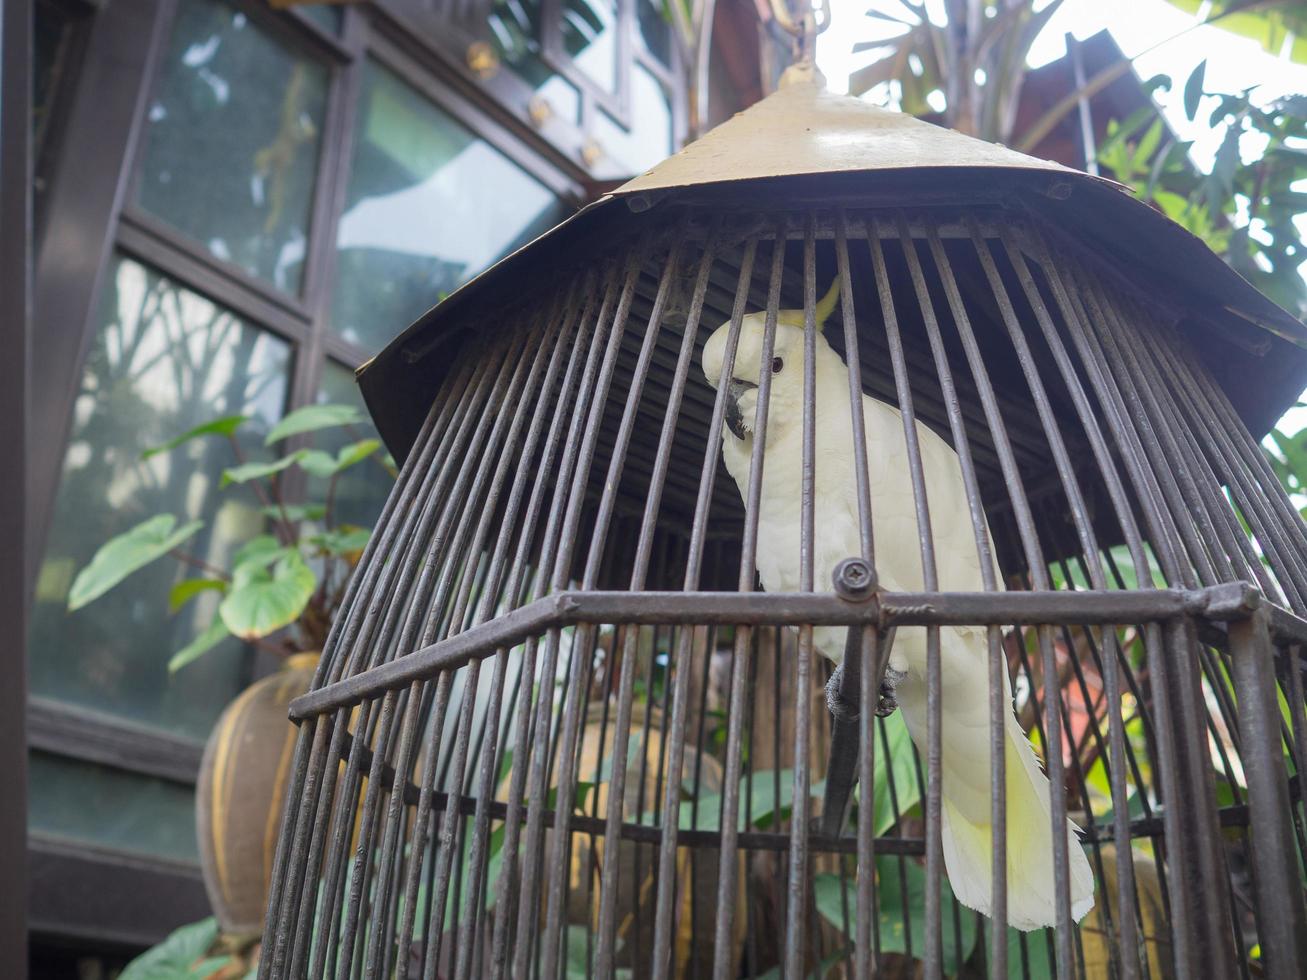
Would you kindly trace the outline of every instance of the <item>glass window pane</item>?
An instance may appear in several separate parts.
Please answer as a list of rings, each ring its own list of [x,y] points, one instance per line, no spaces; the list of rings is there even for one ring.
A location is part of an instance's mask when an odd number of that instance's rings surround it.
[[[540,0],[497,0],[487,20],[490,39],[504,65],[508,66],[550,104],[556,114],[574,125],[578,124],[580,111],[580,92],[574,85],[555,73],[541,58],[540,31]]]
[[[475,136],[390,72],[370,62],[365,71],[345,212],[339,226],[333,326],[344,338],[376,351],[442,297],[498,259],[544,231],[562,217],[563,208],[552,192],[489,144]]]
[[[333,3],[321,2],[299,3],[298,8],[306,17],[331,34],[338,34],[342,25],[343,15],[343,8]]]
[[[129,718],[134,722],[203,739],[220,711],[243,684],[247,656],[241,644],[231,639],[174,675],[167,672],[167,660],[211,621],[218,595],[210,591],[170,616],[166,599],[173,583],[196,572],[167,559],[141,569],[109,593],[72,614],[65,607],[73,577],[104,541],[154,515],[171,512],[181,520],[204,519],[207,526],[185,546],[193,556],[222,567],[234,548],[263,527],[257,499],[251,494],[216,491],[223,469],[237,463],[233,447],[223,438],[198,439],[176,450],[141,460],[142,451],[213,418],[237,414],[253,416],[241,440],[256,453],[272,420],[280,416],[287,392],[288,345],[246,324],[221,307],[129,259],[119,258],[111,269],[100,307],[100,324],[76,397],[73,423],[44,560],[39,574],[29,639],[31,692]]]
[[[578,67],[606,91],[616,90],[616,71],[618,18],[615,0],[564,0],[561,18],[562,45]]]
[[[333,496],[332,514],[334,523],[370,528],[374,527],[394,480],[379,454],[344,471],[337,480]],[[366,407],[352,371],[336,362],[327,361],[318,400],[329,403],[355,405],[366,415]],[[379,438],[377,431],[370,422],[343,429],[331,429],[315,434],[313,445],[335,454],[347,444],[369,438]],[[310,479],[309,495],[314,501],[326,499],[328,488],[326,480]]]
[[[29,757],[29,827],[33,831],[120,850],[199,864],[192,789],[180,784],[41,752],[32,752]]]
[[[204,244],[213,254],[290,292],[298,291],[301,282],[307,230],[324,114],[327,73],[321,65],[297,56],[255,26],[245,15],[219,0],[181,0],[157,86],[149,108],[144,162],[139,184],[139,205]]]
[[[672,26],[667,11],[666,0],[637,0],[637,19],[640,35],[648,51],[664,65],[669,65],[671,61],[672,39]]]
[[[631,67],[631,109],[632,129],[626,130],[601,111],[595,113],[594,135],[608,158],[633,174],[642,173],[663,160],[673,152],[672,113],[668,97],[660,82],[638,62]]]

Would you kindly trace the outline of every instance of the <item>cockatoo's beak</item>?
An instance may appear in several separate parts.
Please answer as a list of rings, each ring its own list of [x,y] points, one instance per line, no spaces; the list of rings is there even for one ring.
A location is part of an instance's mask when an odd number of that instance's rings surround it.
[[[752,419],[746,420],[744,412],[739,403],[750,391],[756,390],[757,385],[751,382],[744,381],[732,378],[728,385],[725,410],[725,419],[727,427],[734,436],[741,440],[746,438],[751,427]]]

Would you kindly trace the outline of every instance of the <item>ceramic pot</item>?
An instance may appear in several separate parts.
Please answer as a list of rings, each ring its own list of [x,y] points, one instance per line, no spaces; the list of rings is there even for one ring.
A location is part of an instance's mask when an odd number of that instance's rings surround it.
[[[302,653],[289,657],[282,669],[248,687],[223,711],[206,744],[197,783],[196,820],[202,872],[209,900],[224,934],[235,936],[261,934],[276,845],[284,810],[284,797],[298,730],[288,719],[288,704],[309,688],[320,654]]]

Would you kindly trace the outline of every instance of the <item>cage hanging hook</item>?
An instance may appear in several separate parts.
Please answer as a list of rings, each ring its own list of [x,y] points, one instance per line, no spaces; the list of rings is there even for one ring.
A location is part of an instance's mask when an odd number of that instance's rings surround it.
[[[772,15],[777,24],[793,38],[794,63],[815,62],[815,49],[816,37],[830,26],[831,16],[829,0],[819,0],[805,9],[797,16],[791,13],[785,0],[771,0]]]

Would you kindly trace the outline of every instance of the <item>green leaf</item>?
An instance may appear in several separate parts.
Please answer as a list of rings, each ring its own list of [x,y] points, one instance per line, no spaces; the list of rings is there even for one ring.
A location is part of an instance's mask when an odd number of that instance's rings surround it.
[[[302,407],[288,414],[270,431],[265,439],[265,445],[269,446],[283,439],[297,434],[358,423],[364,421],[362,414],[356,407],[342,404],[321,404]]]
[[[1141,138],[1134,151],[1132,159],[1133,171],[1141,173],[1147,171],[1149,162],[1153,157],[1159,145],[1163,130],[1163,122],[1159,117],[1152,124]]]
[[[500,786],[504,785],[511,774],[514,755],[514,748],[508,747],[504,751],[495,785]]]
[[[1178,220],[1189,204],[1188,200],[1179,194],[1167,190],[1157,189],[1153,192],[1152,198],[1162,209],[1165,214],[1173,220]]]
[[[244,483],[279,473],[298,461],[305,451],[301,450],[270,462],[250,462],[224,470],[220,486],[225,487],[235,483]]]
[[[344,447],[337,453],[336,464],[338,470],[343,470],[368,458],[381,447],[381,440],[375,439],[364,439]]]
[[[566,935],[566,971],[565,976],[569,979],[584,980],[591,975],[588,954],[593,945],[588,928],[584,926],[568,925]]]
[[[325,517],[325,504],[286,504],[282,506],[272,505],[260,508],[260,513],[265,517],[275,520],[281,520],[284,511],[286,518],[292,522],[309,521],[319,521]]]
[[[485,855],[486,871],[482,878],[483,908],[487,910],[493,908],[497,900],[496,888],[498,884],[504,858],[503,847],[506,835],[506,825],[501,823],[489,835]],[[461,864],[461,881],[466,883],[465,887],[470,887],[471,879],[471,831],[465,836]],[[519,838],[518,851],[520,856],[523,841]]]
[[[911,737],[899,711],[881,721],[883,727],[875,741],[876,747],[873,794],[873,833],[877,836],[884,834],[919,801],[921,797]]]
[[[232,436],[250,417],[241,414],[216,419],[196,427],[162,444],[147,449],[141,453],[141,459],[147,459],[157,454],[168,451],[196,438],[209,435]]]
[[[295,621],[303,611],[316,589],[316,577],[298,551],[288,549],[275,560],[270,569],[262,560],[265,556],[235,567],[233,586],[219,607],[219,614],[229,630],[243,640],[263,637]]]
[[[1233,190],[1234,173],[1240,164],[1239,141],[1241,129],[1237,123],[1232,123],[1228,128],[1221,144],[1217,151],[1211,175],[1204,183],[1205,192],[1209,209],[1214,216],[1224,212],[1226,204]]]
[[[739,784],[738,827],[741,831],[749,829],[750,821],[754,828],[767,829],[777,821],[787,819],[792,811],[793,795],[793,769],[755,771],[751,777],[742,777]],[[678,824],[679,829],[694,829],[717,830],[721,825],[723,797],[719,792],[682,802],[679,807]],[[823,793],[824,780],[809,785],[810,796],[820,798]],[[661,807],[642,817],[642,821],[651,823],[661,819]],[[779,781],[779,796],[776,788]]]
[[[134,572],[164,555],[191,537],[203,527],[203,521],[192,521],[175,530],[176,516],[162,513],[146,520],[126,532],[111,539],[99,548],[88,564],[79,573],[73,583],[68,598],[68,610],[74,612],[105,593]]]
[[[633,733],[628,739],[626,766],[628,773],[634,769],[636,761],[641,754],[642,742],[642,737],[640,733]],[[612,772],[613,758],[611,754],[602,759],[597,779],[601,783],[610,782],[612,778]]]
[[[1202,96],[1207,61],[1203,58],[1191,73],[1185,84],[1183,96],[1185,112],[1189,120],[1194,120]]]
[[[294,454],[300,467],[313,476],[321,478],[328,478],[366,459],[379,449],[381,445],[380,441],[375,439],[365,439],[343,447],[335,457],[325,451],[317,449],[303,449]]]
[[[169,613],[175,613],[190,600],[196,596],[206,591],[216,591],[225,592],[228,584],[221,579],[205,578],[192,578],[182,580],[173,586],[169,595]]]
[[[231,634],[220,616],[215,616],[209,626],[185,647],[170,658],[167,667],[169,673],[174,673],[201,656]]]
[[[321,478],[328,478],[338,471],[338,461],[328,453],[317,449],[300,450],[296,455],[299,466],[311,475]]]
[[[337,555],[345,555],[361,552],[366,546],[371,536],[371,529],[350,526],[345,526],[341,528],[310,536],[307,540],[308,544],[326,554]]]
[[[249,540],[234,553],[231,562],[233,569],[250,562],[258,562],[262,565],[268,564],[282,555],[286,549],[279,542],[275,537],[269,534],[261,534]]]
[[[910,932],[913,955],[919,959],[925,947],[925,903],[926,877],[923,867],[913,859],[882,857],[875,860],[878,890],[878,917],[881,952],[906,953]],[[977,914],[958,905],[946,880],[941,880],[942,967],[946,975],[956,974],[975,946]],[[850,877],[847,881],[836,874],[825,873],[816,875],[812,884],[818,912],[838,929],[844,929],[846,906],[850,929],[857,910],[855,881]],[[953,927],[955,911],[960,927],[956,934]]]
[[[1010,927],[1007,931],[1007,959],[1009,975],[1025,977],[1031,980],[1054,980],[1054,968],[1050,955],[1055,935],[1051,929],[1045,929],[1028,932],[1024,932]],[[992,955],[987,944],[986,948],[987,960]],[[1023,960],[1023,943],[1025,950],[1025,956]]]
[[[159,944],[143,953],[127,965],[119,975],[119,980],[187,980],[209,976],[217,967],[210,967],[207,973],[198,973],[196,968],[212,962],[204,958],[219,933],[216,918],[209,918],[178,928]]]
[[[1275,55],[1280,54],[1288,35],[1292,34],[1294,39],[1289,52],[1290,60],[1299,63],[1307,62],[1307,52],[1301,42],[1307,35],[1307,11],[1302,10],[1302,4],[1287,2],[1253,2],[1249,0],[1211,0],[1205,12],[1205,22],[1223,30],[1254,40],[1266,51]],[[1203,5],[1199,0],[1168,0],[1172,5],[1192,15],[1197,15]]]

